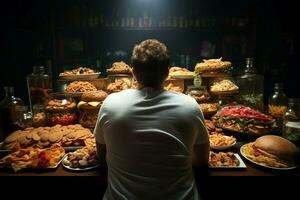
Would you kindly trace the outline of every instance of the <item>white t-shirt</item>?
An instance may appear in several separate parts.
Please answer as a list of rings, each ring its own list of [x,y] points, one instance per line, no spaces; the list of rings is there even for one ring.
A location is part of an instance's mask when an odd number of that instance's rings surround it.
[[[204,123],[204,119],[203,115],[194,99],[186,95],[174,92],[170,92],[163,90],[154,90],[151,88],[145,88],[141,90],[131,89],[109,95],[103,104],[100,110],[96,127],[94,132],[97,143],[105,144],[107,149],[106,159],[108,167],[108,187],[103,199],[127,199],[131,200],[140,199],[144,200],[149,199],[177,200],[186,199],[199,199],[198,193],[194,178],[192,167],[192,153],[193,145],[203,143],[208,141],[208,135]]]

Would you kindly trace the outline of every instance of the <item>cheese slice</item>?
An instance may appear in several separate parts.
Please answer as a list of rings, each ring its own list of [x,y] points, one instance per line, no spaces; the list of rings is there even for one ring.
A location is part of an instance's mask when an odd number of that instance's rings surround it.
[[[80,101],[77,105],[77,108],[81,108],[79,107],[83,105],[86,104],[88,103],[84,101]]]
[[[94,107],[96,107],[101,103],[99,102],[88,102],[88,104]]]

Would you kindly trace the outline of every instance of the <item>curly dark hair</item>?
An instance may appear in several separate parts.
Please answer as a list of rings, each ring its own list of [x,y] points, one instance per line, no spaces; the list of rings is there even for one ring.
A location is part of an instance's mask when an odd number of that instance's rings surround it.
[[[131,65],[134,69],[136,71],[136,75],[137,81],[145,86],[157,86],[162,84],[168,73],[168,69],[170,65],[170,58],[168,50],[166,45],[155,39],[148,39],[143,41],[139,44],[134,47],[131,59]]]

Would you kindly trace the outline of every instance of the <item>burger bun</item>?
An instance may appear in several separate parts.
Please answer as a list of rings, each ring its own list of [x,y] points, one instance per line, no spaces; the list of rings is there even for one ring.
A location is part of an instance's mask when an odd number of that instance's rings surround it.
[[[299,150],[296,145],[291,142],[288,140],[282,137],[274,135],[267,135],[257,138],[253,145],[257,148],[264,151],[269,154],[273,155],[283,160],[296,162],[297,157],[299,157]]]

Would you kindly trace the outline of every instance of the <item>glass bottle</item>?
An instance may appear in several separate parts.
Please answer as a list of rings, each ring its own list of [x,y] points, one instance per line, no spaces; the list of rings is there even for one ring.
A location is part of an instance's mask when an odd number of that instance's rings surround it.
[[[297,99],[289,99],[288,108],[284,115],[283,122],[283,137],[284,137],[294,143],[298,146],[300,146],[300,100],[299,98]]]
[[[29,106],[20,105],[16,105],[18,106],[15,106],[15,110],[16,118],[14,122],[13,123],[15,130],[24,129],[32,126],[32,114],[29,110]]]
[[[236,82],[239,88],[239,93],[237,96],[237,102],[244,105],[249,106],[255,109],[262,110],[264,109],[263,97],[264,85],[264,78],[262,75],[258,74],[256,69],[254,65],[254,61],[253,58],[246,58],[246,68],[244,72],[241,76],[236,77]]]
[[[52,80],[50,76],[45,73],[45,69],[44,66],[34,66],[33,69],[33,73],[28,76],[27,77],[27,85],[29,97],[30,107],[31,113],[33,110],[33,106],[36,105],[45,105],[47,99],[52,91]]]
[[[14,87],[4,87],[5,91],[5,97],[0,103],[0,134],[7,135],[13,131],[14,131],[14,129],[13,122],[16,121],[16,114],[15,109],[17,105],[22,105],[24,104],[22,100],[14,95]]]
[[[281,133],[282,130],[283,120],[283,118],[286,111],[287,111],[288,99],[283,90],[283,84],[281,83],[275,83],[274,89],[274,93],[269,97],[268,104],[268,110],[269,114],[275,118],[276,120],[277,125]]]

